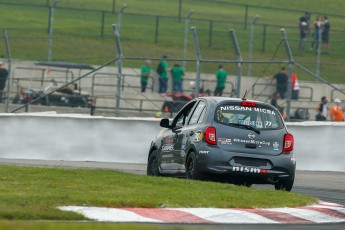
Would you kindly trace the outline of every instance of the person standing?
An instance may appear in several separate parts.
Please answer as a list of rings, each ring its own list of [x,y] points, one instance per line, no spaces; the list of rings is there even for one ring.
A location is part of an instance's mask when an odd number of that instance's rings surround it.
[[[8,72],[5,68],[4,66],[4,62],[2,61],[0,61],[0,104],[2,101],[3,97],[3,93],[6,83],[7,78],[8,76]]]
[[[298,25],[300,30],[300,34],[299,49],[303,50],[305,45],[306,40],[310,32],[309,30],[310,22],[310,16],[309,12],[305,12],[304,16],[302,16],[299,20],[299,25]]]
[[[281,99],[285,99],[285,94],[287,89],[288,75],[287,75],[285,67],[282,67],[280,71],[275,75],[274,74],[273,78],[276,79],[276,91],[279,92],[280,96]]]
[[[274,92],[272,95],[271,99],[269,100],[269,104],[270,104],[277,108],[278,110],[281,114],[284,120],[286,117],[286,116],[284,112],[284,107],[279,105],[278,104],[278,100],[280,99],[280,95],[279,92]]]
[[[315,119],[316,117],[316,121],[325,121],[327,120],[328,112],[328,106],[327,108],[328,101],[326,97],[327,96],[323,96],[322,98],[321,96],[321,102],[316,108],[317,113]]]
[[[292,84],[291,99],[294,100],[298,100],[299,96],[299,89],[300,89],[298,81],[297,75],[296,73],[292,73]]]
[[[176,93],[183,93],[183,76],[185,75],[184,70],[180,65],[176,63],[171,69],[170,71],[172,76],[173,82],[173,92]]]
[[[151,77],[151,61],[149,60],[145,60],[145,64],[141,67],[141,92],[145,92],[146,90],[147,85],[149,77]]]
[[[157,68],[157,72],[159,76],[159,93],[165,93],[167,91],[168,85],[168,78],[167,74],[169,70],[168,68],[167,57],[165,54],[162,58],[162,60],[159,64]]]
[[[318,50],[319,44],[319,36],[322,31],[323,23],[323,17],[319,16],[318,16],[316,20],[313,25],[314,25],[314,29],[313,38],[311,45],[311,51],[314,47],[315,44],[316,46],[316,50]]]
[[[324,19],[324,23],[321,38],[322,36],[323,51],[324,53],[328,53],[329,51],[329,37],[330,25],[329,20],[327,16],[325,16]]]
[[[222,96],[223,91],[225,87],[226,78],[227,76],[227,72],[224,70],[223,65],[219,65],[214,77],[215,77],[217,81],[216,86],[214,93],[214,96]]]
[[[337,98],[337,99],[334,100],[334,105],[330,107],[329,114],[330,116],[332,121],[335,121],[340,122],[344,121],[344,116],[343,111],[341,105],[341,100]]]

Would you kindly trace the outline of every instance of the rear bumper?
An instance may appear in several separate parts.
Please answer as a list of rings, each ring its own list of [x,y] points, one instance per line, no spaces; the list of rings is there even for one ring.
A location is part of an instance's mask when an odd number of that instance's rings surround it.
[[[197,158],[199,172],[221,176],[222,174],[230,180],[245,179],[249,181],[267,183],[275,183],[280,180],[291,180],[295,177],[296,161],[293,152],[289,153],[283,153],[274,156],[270,155],[240,153],[238,153],[225,151],[217,148],[209,148],[208,154],[202,154],[206,151],[199,151]],[[233,159],[242,159],[242,161],[236,160]]]

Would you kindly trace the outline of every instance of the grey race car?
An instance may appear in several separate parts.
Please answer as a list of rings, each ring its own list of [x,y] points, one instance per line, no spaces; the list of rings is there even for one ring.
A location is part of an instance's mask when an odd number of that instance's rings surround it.
[[[200,97],[191,101],[182,108],[171,122],[167,119],[162,119],[160,124],[163,128],[151,144],[148,158],[147,175],[156,176],[164,175],[169,176],[185,177],[189,179],[200,179],[221,180],[236,184],[249,186],[255,183],[260,184],[273,184],[275,188],[290,191],[294,182],[296,162],[293,151],[294,141],[293,135],[288,132],[280,113],[276,108],[269,104],[262,102],[236,98],[214,97]]]

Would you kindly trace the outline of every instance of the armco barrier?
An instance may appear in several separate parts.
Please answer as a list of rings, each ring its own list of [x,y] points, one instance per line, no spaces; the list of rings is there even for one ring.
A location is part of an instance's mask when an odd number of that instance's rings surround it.
[[[0,158],[17,159],[30,159],[76,161],[89,161],[131,163],[146,163],[147,155],[151,141],[160,132],[159,119],[149,118],[109,118],[84,115],[72,115],[49,113],[39,113],[35,114],[0,114],[1,139],[0,144]],[[302,122],[298,123],[288,123],[288,129],[295,137],[295,150],[297,161],[297,169],[302,170],[335,171],[345,172],[345,158],[344,147],[345,123],[319,122]]]

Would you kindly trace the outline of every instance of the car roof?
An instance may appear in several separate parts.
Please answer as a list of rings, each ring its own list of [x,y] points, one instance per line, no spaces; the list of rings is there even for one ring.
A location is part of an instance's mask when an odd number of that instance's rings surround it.
[[[240,102],[244,100],[254,102],[258,104],[263,105],[273,106],[265,102],[249,99],[236,98],[224,97],[206,96],[208,97],[199,97],[199,99],[203,99],[212,103],[221,104],[219,103],[228,102]]]

